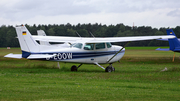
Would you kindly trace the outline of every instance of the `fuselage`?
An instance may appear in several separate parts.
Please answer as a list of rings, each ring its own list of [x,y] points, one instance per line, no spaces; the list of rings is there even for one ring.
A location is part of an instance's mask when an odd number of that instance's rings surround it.
[[[53,57],[41,59],[41,60],[58,61],[66,62],[79,63],[84,63],[93,64],[95,62],[102,64],[107,63],[112,63],[117,61],[121,59],[123,56],[125,52],[125,49],[124,49],[114,57],[111,61],[107,62],[110,58],[114,56],[122,47],[120,46],[112,45],[109,43],[94,43],[90,44],[80,43],[75,43],[69,47],[65,46],[66,47],[58,46],[60,47],[54,46],[47,46],[43,45],[39,46],[41,47],[39,52],[32,52],[29,54],[43,54],[54,55]]]

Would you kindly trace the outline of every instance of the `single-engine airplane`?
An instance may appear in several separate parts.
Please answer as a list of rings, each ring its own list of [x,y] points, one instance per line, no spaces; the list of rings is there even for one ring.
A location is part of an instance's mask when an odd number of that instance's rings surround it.
[[[81,37],[75,37],[55,36],[32,36],[25,26],[21,25],[23,26],[19,26],[15,27],[18,38],[22,52],[22,54],[13,54],[11,53],[3,57],[16,58],[24,58],[32,60],[41,60],[54,61],[67,62],[76,63],[80,63],[79,67],[74,65],[71,67],[71,71],[77,71],[78,68],[83,64],[94,64],[100,67],[106,71],[106,72],[110,72],[115,71],[115,68],[111,65],[115,62],[121,59],[123,56],[125,52],[125,48],[121,46],[111,45],[111,42],[122,42],[139,41],[144,40],[163,39],[172,38],[176,37],[173,35],[153,36],[144,36],[124,37],[117,37],[97,38],[93,37],[89,38]],[[37,43],[36,41],[53,42],[59,42],[72,43],[72,45],[68,47],[67,46],[59,45],[58,46],[54,45],[46,45],[48,44],[42,45]],[[111,64],[105,68],[99,64]]]
[[[173,63],[174,62],[175,54],[175,52],[180,52],[180,39],[177,38],[173,30],[171,29],[167,29],[166,31],[168,36],[169,35],[173,35],[176,37],[172,39],[158,39],[164,41],[168,41],[169,43],[169,48],[164,49],[160,48],[159,48],[155,50],[164,51],[174,51],[173,61],[172,59]]]

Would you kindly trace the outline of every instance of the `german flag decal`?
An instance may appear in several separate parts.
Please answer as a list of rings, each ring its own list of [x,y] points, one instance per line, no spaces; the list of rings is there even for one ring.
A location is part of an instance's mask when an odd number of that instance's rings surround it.
[[[22,35],[26,35],[26,31],[24,31],[23,30]]]

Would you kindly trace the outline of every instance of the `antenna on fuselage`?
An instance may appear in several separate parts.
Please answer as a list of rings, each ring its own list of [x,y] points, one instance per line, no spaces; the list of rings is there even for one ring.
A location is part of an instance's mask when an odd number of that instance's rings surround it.
[[[89,32],[91,35],[92,36],[95,38],[93,34],[90,32]]]
[[[76,30],[76,34],[80,37],[81,37],[77,31]]]

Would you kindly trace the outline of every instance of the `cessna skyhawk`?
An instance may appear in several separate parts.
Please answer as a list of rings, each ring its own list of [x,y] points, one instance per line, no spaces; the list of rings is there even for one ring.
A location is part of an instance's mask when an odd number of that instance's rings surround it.
[[[89,38],[83,37],[75,37],[55,36],[32,36],[25,26],[21,25],[23,26],[19,26],[15,27],[22,53],[23,54],[12,54],[12,53],[5,56],[5,57],[14,58],[23,58],[35,60],[39,60],[56,61],[62,62],[81,63],[78,67],[74,65],[71,67],[71,71],[77,71],[78,68],[83,64],[94,64],[100,67],[106,71],[106,72],[110,72],[115,71],[115,68],[111,65],[115,62],[120,60],[123,56],[125,52],[125,48],[121,46],[113,45],[111,45],[111,42],[124,42],[137,41],[146,40],[175,38],[175,36],[173,35],[153,36],[144,36],[124,37],[117,37],[97,38],[93,37]],[[38,41],[47,42],[63,42],[67,44],[64,45],[48,45],[38,44],[37,40]],[[99,64],[111,64],[105,68]],[[71,43],[68,47],[67,43]]]

